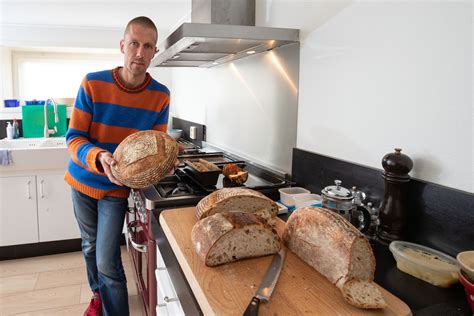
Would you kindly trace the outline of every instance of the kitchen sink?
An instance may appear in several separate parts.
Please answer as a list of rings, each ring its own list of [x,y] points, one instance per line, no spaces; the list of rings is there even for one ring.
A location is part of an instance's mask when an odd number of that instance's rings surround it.
[[[65,137],[57,137],[55,138],[25,138],[9,140],[10,139],[4,139],[0,140],[0,150],[9,149],[11,152],[12,163],[8,165],[0,165],[0,175],[2,175],[26,171],[50,169],[59,169],[66,170],[67,163],[70,156],[66,145],[66,141]]]
[[[66,148],[66,141],[65,137],[58,137],[54,138],[31,138],[9,139],[4,139],[0,140],[0,148],[6,148],[14,150],[21,149],[27,149],[50,148]]]

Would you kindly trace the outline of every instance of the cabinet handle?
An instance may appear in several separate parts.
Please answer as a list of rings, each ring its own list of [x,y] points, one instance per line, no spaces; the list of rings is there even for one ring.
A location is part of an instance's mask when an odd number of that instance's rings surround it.
[[[134,249],[140,252],[145,253],[147,252],[148,248],[146,244],[141,244],[135,241],[134,239],[134,235],[140,233],[139,228],[141,224],[138,220],[137,220],[130,222],[127,226],[128,235],[128,239]]]
[[[27,199],[31,199],[31,194],[30,187],[31,181],[27,181]]]
[[[40,194],[41,198],[44,198],[43,186],[44,180],[41,180],[40,183]]]
[[[179,301],[179,299],[177,298],[170,298],[167,296],[166,295],[163,299],[166,303],[175,302],[175,301]]]

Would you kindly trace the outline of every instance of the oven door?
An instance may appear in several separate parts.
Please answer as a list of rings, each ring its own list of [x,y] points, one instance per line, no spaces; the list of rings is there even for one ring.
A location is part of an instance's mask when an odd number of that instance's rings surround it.
[[[157,294],[155,274],[156,260],[156,243],[150,229],[148,229],[150,223],[143,223],[138,217],[135,209],[131,209],[127,216],[127,248],[132,261],[134,272],[135,280],[139,294],[143,301],[145,309],[147,315],[154,316],[156,315]]]

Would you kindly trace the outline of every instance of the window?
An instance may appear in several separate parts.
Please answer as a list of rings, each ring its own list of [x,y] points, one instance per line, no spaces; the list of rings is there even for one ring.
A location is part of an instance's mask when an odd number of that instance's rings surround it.
[[[100,70],[111,69],[123,64],[123,58],[121,54],[97,54],[55,53],[29,52],[13,52],[13,84],[14,94],[22,100],[43,99],[50,97],[57,98],[75,98],[82,80],[87,73]]]

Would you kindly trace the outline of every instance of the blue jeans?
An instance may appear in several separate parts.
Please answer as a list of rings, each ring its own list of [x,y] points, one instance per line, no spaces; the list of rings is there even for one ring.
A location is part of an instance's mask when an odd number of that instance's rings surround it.
[[[103,314],[112,316],[129,315],[128,295],[126,283],[126,278],[121,259],[120,243],[125,216],[128,205],[128,200],[123,198],[105,197],[99,200],[90,197],[72,188],[72,197],[75,215],[80,229],[82,241],[82,250],[86,264],[88,281],[91,289],[94,293],[99,292],[102,300],[102,304]]]

